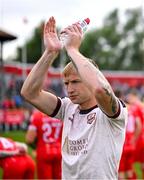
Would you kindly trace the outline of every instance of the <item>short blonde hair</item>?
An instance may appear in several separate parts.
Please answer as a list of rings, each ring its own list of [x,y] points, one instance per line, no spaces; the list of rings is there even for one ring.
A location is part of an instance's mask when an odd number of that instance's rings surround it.
[[[77,71],[72,62],[69,62],[64,68],[63,72],[62,70],[62,74],[64,77],[68,76],[73,73],[77,73]]]
[[[65,77],[69,75],[75,73],[73,74],[77,74],[78,73],[76,68],[72,62],[70,61],[64,68],[63,72],[62,70],[62,75]],[[98,67],[95,61],[91,59],[89,59],[89,62],[93,64],[97,69]]]

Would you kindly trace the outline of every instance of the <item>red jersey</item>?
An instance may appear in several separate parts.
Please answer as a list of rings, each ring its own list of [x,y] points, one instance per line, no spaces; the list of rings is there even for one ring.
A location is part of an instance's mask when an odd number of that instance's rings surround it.
[[[37,134],[37,158],[43,158],[41,157],[48,159],[61,154],[61,145],[62,127],[62,121],[54,118],[52,118],[38,111],[36,111],[32,114],[31,119],[31,123],[29,127],[29,129],[31,129],[36,130]]]
[[[135,112],[134,113],[133,108],[130,107],[132,106],[128,106],[128,120],[126,130],[126,136],[124,146],[123,148],[124,152],[128,152],[132,150],[134,150],[133,138],[134,138],[136,126],[136,116],[137,116]]]
[[[136,116],[140,118],[142,125],[144,124],[144,116],[143,109],[144,107],[140,104],[137,103],[137,104],[132,105],[131,109],[132,107],[132,110]],[[144,127],[143,126],[143,128],[144,128]]]
[[[18,153],[19,152],[19,148],[17,147],[15,142],[13,140],[6,138],[0,137],[0,157],[6,157],[4,156],[14,155]]]
[[[34,179],[35,169],[35,163],[31,157],[27,154],[20,155],[19,152],[19,148],[16,143],[16,142],[11,139],[7,138],[0,137],[0,167],[2,168],[3,172],[3,179]]]
[[[137,116],[140,120],[142,125],[142,130],[140,135],[138,141],[140,141],[140,144],[143,144],[142,146],[144,146],[144,117],[143,107],[142,104],[138,103],[137,103],[133,105],[132,106],[131,108],[133,112],[134,113],[136,118]]]
[[[133,166],[134,160],[134,156],[135,148],[134,139],[136,128],[136,115],[132,108],[128,104],[128,120],[126,128],[126,135],[122,154],[119,168],[119,172],[124,172],[131,171],[131,170]]]
[[[136,147],[135,156],[135,160],[140,162],[144,162],[144,157],[143,153],[144,149],[144,120],[143,107],[141,103],[137,103],[133,105],[132,104],[132,109],[135,114],[135,116],[139,118],[142,124],[142,130],[140,135],[138,139],[137,138]]]

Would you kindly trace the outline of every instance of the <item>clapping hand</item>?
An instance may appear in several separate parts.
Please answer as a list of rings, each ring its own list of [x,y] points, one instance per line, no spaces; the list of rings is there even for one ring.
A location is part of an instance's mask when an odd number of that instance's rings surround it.
[[[53,16],[51,17],[50,17],[48,21],[45,25],[44,30],[44,43],[45,47],[49,52],[52,51],[56,51],[56,52],[60,51],[61,47],[61,44],[58,37],[56,29],[56,22]]]

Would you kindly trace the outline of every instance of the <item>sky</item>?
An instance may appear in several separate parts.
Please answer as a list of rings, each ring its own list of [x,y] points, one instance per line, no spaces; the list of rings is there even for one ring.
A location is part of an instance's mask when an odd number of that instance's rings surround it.
[[[16,40],[4,44],[3,49],[3,59],[5,60],[10,57],[14,56],[16,51],[16,47],[23,45],[25,41],[29,39],[32,34],[34,29],[43,21],[47,21],[50,16],[54,16],[56,20],[58,26],[62,28],[72,23],[85,18],[89,17],[91,21],[88,29],[100,27],[103,22],[103,20],[113,9],[118,8],[122,17],[126,9],[130,9],[140,7],[144,8],[144,0],[86,0],[0,0],[0,29],[4,30],[17,36]],[[27,23],[24,23],[24,20],[27,20]]]

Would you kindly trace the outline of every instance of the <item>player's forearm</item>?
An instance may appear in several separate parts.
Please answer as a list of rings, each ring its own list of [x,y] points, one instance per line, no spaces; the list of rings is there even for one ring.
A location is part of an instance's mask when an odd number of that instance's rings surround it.
[[[81,77],[82,80],[87,86],[95,96],[97,102],[99,106],[107,115],[112,116],[116,114],[118,112],[119,106],[118,102],[110,85],[107,80],[99,69],[96,67],[86,58],[76,50],[70,50],[69,49],[68,54],[71,58],[73,63]]]
[[[41,90],[43,85],[43,82],[47,74],[47,71],[50,66],[56,57],[57,56],[57,52],[49,52],[45,51],[41,58],[39,60],[34,66],[26,79],[21,90],[21,95],[27,99],[32,98],[38,95],[38,94]]]
[[[0,151],[0,158],[10,157],[11,156],[18,155],[19,153],[19,151],[17,150],[13,151],[9,152],[11,151]]]
[[[91,62],[89,62],[88,58],[85,57],[80,53],[74,49],[70,49],[68,52],[69,57],[70,56],[73,63],[81,77],[83,81],[84,82],[92,89],[95,91],[97,90],[99,91],[104,89],[105,88],[111,89],[111,88],[108,82],[104,76],[99,69],[94,66]]]

